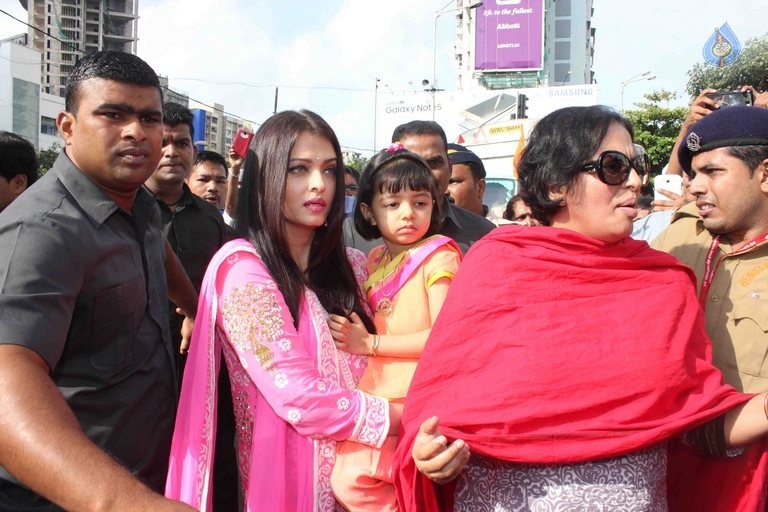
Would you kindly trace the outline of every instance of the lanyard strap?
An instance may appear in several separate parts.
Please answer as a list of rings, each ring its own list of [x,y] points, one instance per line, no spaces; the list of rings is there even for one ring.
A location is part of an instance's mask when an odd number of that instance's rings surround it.
[[[706,296],[713,280],[716,269],[720,261],[720,259],[713,265],[714,256],[717,251],[719,246],[720,236],[718,235],[713,238],[706,256],[704,274],[702,278],[701,286],[699,295],[699,299],[702,305],[705,305]]]
[[[730,253],[725,254],[715,261],[715,255],[719,247],[720,235],[715,236],[712,241],[705,260],[705,268],[700,290],[699,297],[701,304],[705,306],[706,296],[709,290],[718,266],[721,261],[727,257],[740,254],[747,252],[758,245],[768,241],[768,233],[757,237],[751,240],[738,249]]]

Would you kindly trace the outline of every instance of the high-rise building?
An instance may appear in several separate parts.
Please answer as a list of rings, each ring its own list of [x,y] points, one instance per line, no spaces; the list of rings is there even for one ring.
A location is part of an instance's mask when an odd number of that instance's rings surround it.
[[[578,85],[595,83],[595,78],[592,69],[593,63],[595,34],[596,30],[592,23],[592,17],[594,10],[592,0],[558,0],[551,3],[548,13],[546,29],[549,52],[548,64],[546,68],[547,85]]]
[[[499,89],[590,84],[594,83],[593,61],[595,29],[592,25],[593,0],[489,0],[480,4],[467,0],[456,0],[456,7],[443,12],[456,12],[456,41],[453,54],[456,65],[458,89],[468,91],[479,89]]]
[[[199,150],[204,149],[214,151],[226,156],[235,139],[238,129],[243,128],[252,131],[250,123],[245,123],[242,119],[225,114],[223,105],[214,102],[213,109],[205,108],[192,108],[195,143]]]
[[[160,85],[163,91],[163,101],[166,102],[176,103],[182,105],[187,108],[189,108],[189,95],[186,93],[177,91],[170,88],[168,76],[159,76]]]
[[[41,80],[42,90],[62,97],[67,77],[81,54],[97,50],[115,50],[136,53],[137,38],[138,0],[18,0],[28,13],[28,23],[33,27],[29,31],[28,46],[42,53]]]
[[[41,58],[40,53],[26,46],[26,33],[0,40],[0,97],[6,101],[0,101],[0,130],[10,131],[27,139],[38,149],[48,149],[54,144],[63,145],[56,126],[56,116],[65,107],[63,98],[42,92],[40,85],[39,65]]]

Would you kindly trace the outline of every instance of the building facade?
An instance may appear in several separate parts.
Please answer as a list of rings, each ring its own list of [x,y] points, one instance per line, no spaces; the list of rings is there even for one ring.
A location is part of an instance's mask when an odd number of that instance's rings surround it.
[[[160,85],[163,91],[163,101],[166,102],[176,103],[182,105],[187,108],[189,108],[189,97],[187,93],[181,92],[174,90],[169,87],[169,79],[165,76],[159,76]]]
[[[199,150],[205,149],[217,152],[225,157],[233,143],[239,129],[244,128],[253,131],[250,123],[246,124],[239,118],[225,114],[223,105],[214,102],[213,109],[205,108],[192,108],[195,144]]]
[[[594,9],[592,0],[557,0],[549,7],[547,21],[547,39],[550,43],[550,57],[546,69],[547,85],[553,86],[560,85],[578,85],[595,83],[595,78],[592,69],[593,63],[595,35],[596,30],[592,23],[592,17]]]
[[[114,50],[136,54],[137,36],[138,0],[18,0],[28,13],[29,32],[0,41],[0,98],[9,98],[6,102],[0,101],[0,130],[10,131],[25,137],[38,149],[49,149],[53,144],[63,145],[56,126],[56,118],[63,109],[66,80],[74,65],[84,53],[101,50]],[[239,129],[244,127],[243,121],[236,117],[225,115],[223,105],[215,104],[213,108],[193,108],[195,135],[195,143],[200,147],[219,152],[225,156]],[[170,89],[167,77],[159,76],[165,100],[191,107],[188,94]]]
[[[568,106],[597,105],[597,88],[592,70],[596,29],[592,26],[593,0],[447,0],[447,4],[435,12],[434,63],[452,60],[456,74],[456,91],[443,90],[438,83],[422,82],[430,87],[414,93],[377,90],[376,133],[391,133],[394,127],[415,118],[432,118],[444,128],[448,139],[470,147],[483,161],[490,181],[505,183],[515,179],[514,155],[521,152],[535,122],[553,111]],[[437,27],[442,15],[455,18],[456,32],[452,49],[437,46]]]
[[[83,53],[99,50],[117,50],[136,54],[137,39],[138,0],[20,0],[21,5],[28,11],[28,23],[39,30],[29,29],[28,46],[40,52],[42,56],[41,67],[41,84],[43,91],[54,95],[63,96],[66,80],[74,64]]]
[[[0,41],[0,97],[8,100],[0,102],[0,130],[13,132],[25,138],[38,149],[48,149],[55,143],[62,147],[64,141],[59,137],[56,125],[56,117],[64,108],[64,99],[41,91],[40,83],[39,64],[41,60],[41,53],[26,46],[26,35],[22,34]]]

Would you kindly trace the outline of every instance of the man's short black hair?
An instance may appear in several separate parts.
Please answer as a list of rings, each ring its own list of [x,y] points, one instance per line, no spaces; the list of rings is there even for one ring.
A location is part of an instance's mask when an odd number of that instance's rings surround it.
[[[653,202],[653,198],[649,196],[642,195],[637,198],[636,204],[636,208],[644,210],[651,211],[653,207],[652,200]]]
[[[420,120],[415,120],[399,125],[393,132],[391,142],[400,142],[405,136],[424,135],[437,135],[443,140],[446,151],[448,144],[445,132],[441,126],[434,121]]]
[[[214,164],[219,165],[223,167],[225,171],[225,175],[228,175],[228,169],[227,162],[224,157],[220,154],[216,152],[208,150],[203,150],[198,152],[193,164],[193,168],[194,167],[205,162],[210,162]]]
[[[10,180],[19,174],[23,174],[27,176],[27,187],[35,182],[38,176],[38,168],[39,166],[37,156],[34,146],[27,140],[13,133],[5,131],[0,131],[0,173],[5,179]]]
[[[81,83],[89,79],[98,78],[142,86],[149,86],[156,87],[162,100],[162,91],[158,77],[152,68],[140,58],[132,54],[119,51],[96,51],[85,55],[76,63],[67,79],[65,91],[65,110],[76,115],[79,101],[78,95]]]
[[[355,183],[360,181],[360,171],[350,166],[346,165],[344,167],[345,173],[350,175],[355,179]]]
[[[194,130],[193,121],[194,117],[191,111],[181,104],[171,102],[163,103],[163,125],[170,127],[174,127],[183,124],[187,125],[189,128],[190,137],[194,142]]]

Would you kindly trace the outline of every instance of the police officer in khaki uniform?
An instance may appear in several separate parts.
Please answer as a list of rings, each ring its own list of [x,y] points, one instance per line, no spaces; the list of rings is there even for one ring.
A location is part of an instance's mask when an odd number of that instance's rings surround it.
[[[705,309],[707,331],[712,339],[714,364],[723,372],[726,382],[742,391],[752,393],[768,390],[768,109],[746,106],[735,106],[717,110],[692,125],[678,151],[681,166],[691,179],[689,192],[697,199],[676,211],[669,227],[654,240],[653,247],[671,253],[693,268],[697,277],[700,301]]]

